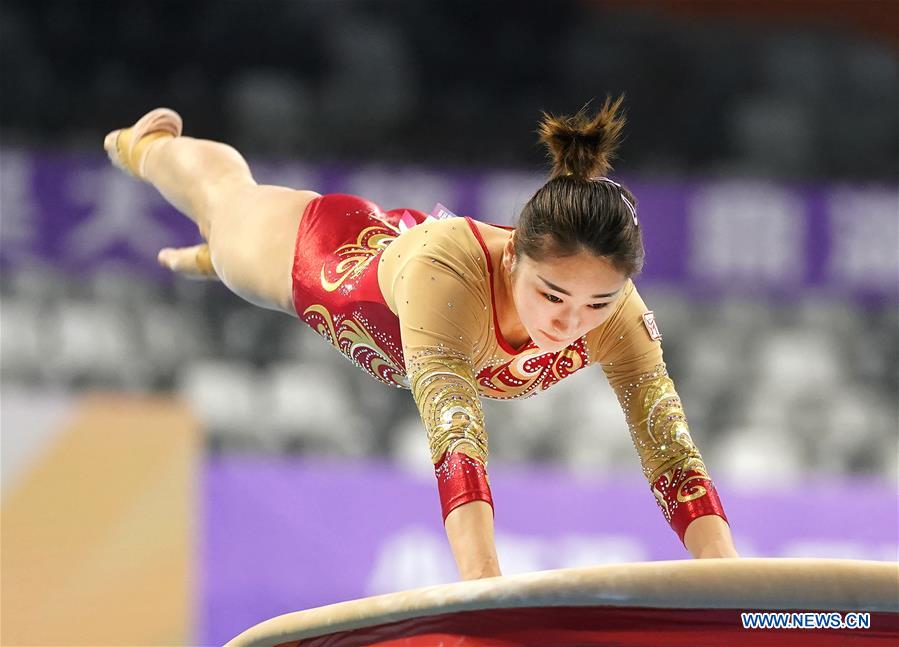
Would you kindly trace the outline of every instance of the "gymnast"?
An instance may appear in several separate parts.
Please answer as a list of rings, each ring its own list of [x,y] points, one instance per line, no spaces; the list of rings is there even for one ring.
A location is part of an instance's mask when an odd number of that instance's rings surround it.
[[[649,487],[666,520],[694,558],[737,557],[726,516],[702,457],[692,440],[682,405],[663,361],[659,328],[632,282],[643,266],[644,253],[636,200],[627,188],[606,177],[624,124],[620,99],[607,101],[595,115],[584,109],[572,116],[543,115],[538,132],[554,163],[548,180],[526,203],[514,228],[496,226],[464,217],[435,217],[413,209],[384,210],[362,197],[256,184],[243,156],[229,145],[182,136],[179,114],[163,107],[149,112],[132,126],[109,133],[103,144],[113,164],[156,187],[166,200],[196,223],[205,244],[161,251],[158,262],[187,277],[218,279],[244,300],[300,318],[363,371],[387,385],[410,389],[427,433],[447,537],[462,580],[501,575],[495,547],[493,505],[487,471],[488,445],[480,397],[508,399],[532,396],[591,364],[600,364],[621,405]],[[596,514],[614,518],[616,501],[597,504]]]

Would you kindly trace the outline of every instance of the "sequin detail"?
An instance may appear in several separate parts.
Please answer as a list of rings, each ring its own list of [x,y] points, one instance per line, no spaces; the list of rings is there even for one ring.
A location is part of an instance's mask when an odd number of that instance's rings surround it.
[[[359,368],[378,380],[400,388],[409,388],[409,383],[404,371],[393,357],[402,357],[401,351],[389,337],[370,324],[363,315],[344,317],[333,316],[324,305],[318,304],[306,308],[301,318],[343,355]]]
[[[639,456],[644,475],[649,482],[655,497],[667,520],[671,522],[679,505],[693,501],[706,495],[711,482],[700,453],[692,439],[680,399],[668,374],[664,363],[660,363],[651,371],[639,375],[618,387],[616,391],[627,421],[633,442]]]
[[[452,510],[461,505],[474,501],[481,500],[486,502],[493,507],[493,501],[488,477],[485,466],[478,461],[462,453],[453,453],[447,452],[435,466],[435,471],[444,522]]]
[[[335,265],[333,258],[322,264],[320,276],[322,288],[327,292],[332,292],[340,288],[346,281],[358,278],[372,261],[399,235],[399,230],[386,223],[380,223],[375,226],[365,228],[359,233],[355,242],[340,246],[333,254],[340,259]],[[346,294],[352,289],[353,285],[350,283],[343,287]],[[333,272],[337,275],[335,280],[330,280],[327,275]],[[333,270],[328,266],[333,264]]]
[[[436,465],[445,453],[463,453],[486,465],[488,453],[487,435],[484,426],[484,418],[469,358],[460,353],[446,349],[423,349],[406,358],[412,393],[419,410],[427,433],[432,462]]]
[[[384,301],[377,281],[378,265],[387,247],[399,237],[398,218],[408,216],[418,223],[425,218],[420,212],[396,211],[382,212],[375,204],[355,196],[330,194],[315,199],[308,206],[298,228],[292,273],[294,306],[299,317],[353,364],[378,380],[395,387],[408,388],[397,320]]]
[[[538,348],[533,342],[525,349],[511,359],[507,356],[492,356],[481,362],[477,372],[477,383],[483,396],[495,399],[513,399],[530,397],[553,386],[575,372],[589,365],[589,355],[586,348],[586,337],[581,337],[563,350],[555,353],[547,353]]]

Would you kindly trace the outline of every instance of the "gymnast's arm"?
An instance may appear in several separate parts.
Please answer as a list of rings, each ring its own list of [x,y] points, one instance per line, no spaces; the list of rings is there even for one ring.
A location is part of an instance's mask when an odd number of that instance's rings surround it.
[[[446,533],[461,577],[466,580],[500,575],[494,540],[493,505],[486,469],[488,448],[483,415],[469,359],[443,347],[419,347],[406,360],[412,391],[426,429],[437,480]]]
[[[478,297],[452,269],[433,259],[417,259],[409,262],[399,274],[392,290],[399,317],[407,372],[412,392],[426,430],[436,478],[446,533],[461,577],[467,580],[501,575],[494,542],[493,503],[486,471],[488,448],[484,419],[472,365],[473,349],[477,339],[478,320],[485,310]]]
[[[649,312],[633,285],[629,284],[616,313],[598,329],[592,332],[591,352],[600,363],[621,405],[646,478],[664,516],[694,558],[717,557],[737,557],[726,516],[700,452],[693,442],[681,402],[663,361],[660,337],[653,334],[653,326],[646,323],[644,315]]]
[[[480,499],[456,507],[445,519],[445,529],[461,578],[467,580],[501,576],[494,540],[493,509],[491,505]]]

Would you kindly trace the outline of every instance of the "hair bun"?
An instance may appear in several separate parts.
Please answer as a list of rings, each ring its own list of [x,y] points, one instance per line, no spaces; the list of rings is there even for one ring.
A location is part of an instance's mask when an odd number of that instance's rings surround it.
[[[540,141],[546,146],[553,161],[552,178],[565,175],[572,175],[579,178],[588,179],[592,177],[606,175],[611,168],[611,160],[614,156],[625,121],[624,116],[618,113],[623,102],[623,95],[614,100],[607,97],[600,111],[591,118],[585,105],[575,116],[555,116],[544,112],[538,131]]]

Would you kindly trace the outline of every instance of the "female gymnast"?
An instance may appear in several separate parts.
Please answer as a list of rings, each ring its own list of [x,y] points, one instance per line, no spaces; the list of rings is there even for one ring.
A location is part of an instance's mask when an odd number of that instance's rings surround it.
[[[256,184],[242,155],[225,144],[181,136],[181,118],[170,109],[154,109],[131,127],[109,133],[103,144],[114,164],[149,183],[196,224],[206,244],[159,252],[159,263],[186,276],[219,278],[230,290],[251,303],[299,317],[360,368],[378,380],[411,390],[427,432],[447,536],[463,580],[501,575],[494,542],[493,505],[487,473],[488,446],[480,397],[507,399],[531,396],[590,364],[600,363],[622,406],[645,475],[661,512],[694,558],[737,557],[724,511],[700,454],[692,440],[680,400],[663,361],[658,327],[631,280],[641,271],[644,254],[635,198],[628,189],[606,177],[624,123],[619,100],[606,102],[595,116],[583,109],[572,117],[544,116],[538,131],[554,162],[550,178],[526,204],[514,229],[463,218],[432,218],[415,209],[384,211],[365,198]],[[615,501],[598,505],[597,514],[614,517]]]

